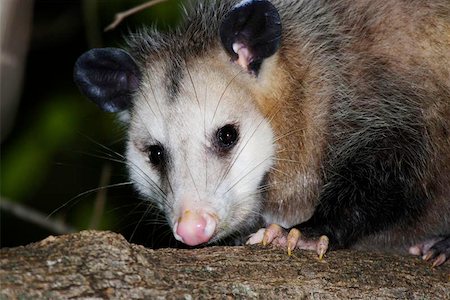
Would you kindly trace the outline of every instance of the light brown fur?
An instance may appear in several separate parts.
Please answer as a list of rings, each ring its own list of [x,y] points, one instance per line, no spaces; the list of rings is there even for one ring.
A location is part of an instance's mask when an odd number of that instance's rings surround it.
[[[364,90],[367,83],[361,80],[365,72],[371,72],[372,58],[380,58],[392,72],[405,81],[405,85],[412,84],[427,95],[428,102],[420,103],[433,146],[431,167],[423,183],[436,200],[429,204],[428,211],[417,225],[407,231],[401,226],[388,234],[380,234],[377,241],[401,240],[400,236],[409,234],[408,241],[411,242],[411,235],[416,235],[418,240],[429,232],[444,232],[443,227],[448,229],[450,210],[450,136],[450,3],[446,1],[336,1],[335,10],[334,30],[344,38],[346,57],[341,65],[328,65],[326,60],[317,59],[322,49],[311,49],[307,40],[302,40],[300,33],[304,28],[288,28],[279,53],[268,61],[261,72],[262,76],[259,82],[272,84],[255,84],[252,89],[261,110],[270,119],[277,136],[277,163],[269,177],[270,188],[266,205],[266,214],[271,215],[274,222],[292,226],[308,219],[313,214],[321,183],[321,173],[324,145],[328,140],[327,124],[330,113],[329,107],[330,97],[340,80],[358,85],[357,89]],[[343,74],[344,78],[330,78],[330,68],[333,75]],[[356,106],[367,106],[371,103],[352,103]]]
[[[391,229],[365,237],[360,244],[372,246],[374,241],[381,246],[407,246],[433,235],[449,234],[450,196],[450,2],[446,0],[399,0],[271,1],[279,9],[283,26],[281,47],[275,54],[265,60],[257,77],[250,76],[236,64],[232,64],[217,37],[218,27],[223,17],[237,1],[215,1],[211,8],[200,7],[196,13],[209,21],[188,20],[185,28],[171,36],[143,33],[130,41],[132,52],[142,65],[154,65],[155,60],[169,62],[164,81],[177,74],[169,70],[175,65],[182,69],[199,63],[206,69],[220,70],[233,86],[230,90],[242,89],[249,93],[264,116],[269,120],[275,135],[276,152],[275,165],[268,175],[266,202],[262,213],[267,221],[290,227],[308,220],[315,211],[328,179],[330,165],[352,159],[360,144],[374,142],[371,135],[382,130],[392,139],[391,130],[404,129],[407,134],[417,134],[417,140],[424,138],[423,152],[418,151],[416,170],[429,200],[414,226],[404,223],[393,225]],[[405,161],[399,161],[398,165],[410,163],[415,149],[408,145]],[[425,171],[421,169],[422,164],[427,166]],[[367,127],[374,132],[366,133]],[[335,195],[341,202],[340,195]]]

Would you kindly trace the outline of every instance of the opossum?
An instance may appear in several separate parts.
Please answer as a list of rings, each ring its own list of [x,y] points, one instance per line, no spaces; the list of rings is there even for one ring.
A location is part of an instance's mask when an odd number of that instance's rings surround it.
[[[131,179],[140,193],[163,211],[176,239],[192,246],[216,242],[228,236],[240,236],[255,232],[247,242],[279,245],[291,251],[298,248],[315,250],[322,256],[329,245],[330,249],[348,248],[390,251],[408,251],[440,266],[450,255],[450,2],[446,0],[297,0],[240,0],[189,2],[184,23],[169,33],[162,33],[147,27],[129,36],[127,50],[115,48],[92,49],[81,56],[75,64],[74,79],[81,91],[102,109],[109,112],[127,111],[129,117],[126,157]]]

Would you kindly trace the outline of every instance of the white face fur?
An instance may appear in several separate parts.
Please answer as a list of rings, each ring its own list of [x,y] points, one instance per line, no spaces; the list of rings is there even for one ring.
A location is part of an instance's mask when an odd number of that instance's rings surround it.
[[[213,235],[208,242],[213,242],[254,222],[260,213],[262,202],[260,187],[264,177],[272,165],[275,148],[273,134],[268,122],[258,110],[245,89],[239,83],[243,77],[249,75],[236,69],[235,75],[228,76],[212,65],[200,61],[196,64],[191,64],[187,73],[185,70],[179,86],[179,91],[174,99],[169,99],[166,78],[150,70],[144,76],[143,85],[137,94],[131,115],[127,157],[131,178],[142,195],[154,203],[163,211],[176,237],[176,225],[184,211],[203,211],[214,217],[216,224]],[[225,152],[218,144],[218,131],[228,125],[235,129],[238,135],[236,142]],[[149,157],[151,151],[160,150],[164,161],[161,165],[154,164]],[[160,64],[160,70],[164,70],[164,65]]]

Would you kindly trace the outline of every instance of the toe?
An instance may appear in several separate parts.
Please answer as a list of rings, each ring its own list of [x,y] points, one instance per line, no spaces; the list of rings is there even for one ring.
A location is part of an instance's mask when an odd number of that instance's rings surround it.
[[[301,236],[301,232],[298,229],[294,228],[292,229],[291,229],[287,237],[287,248],[288,256],[291,256],[292,254],[292,249],[293,251],[296,247],[299,240]]]
[[[284,230],[280,225],[276,224],[272,224],[265,230],[262,242],[263,245],[265,246],[272,243],[275,239],[280,238],[284,236]]]
[[[253,245],[262,243],[263,237],[266,230],[265,228],[262,228],[257,231],[257,232],[250,235],[246,243],[248,245]]]
[[[413,246],[409,248],[409,253],[416,255],[421,255],[423,260],[427,261],[432,262],[432,266],[435,267],[439,266],[446,262],[450,257],[450,237],[446,236],[448,237],[443,237],[431,239],[420,244]]]
[[[447,237],[434,244],[427,253],[425,258],[423,259],[428,260],[433,259],[433,267],[439,266],[441,265],[449,259],[450,255],[450,237]]]
[[[319,257],[319,261],[323,259],[323,257],[327,251],[329,246],[329,239],[327,236],[323,235],[319,238],[319,239],[317,243],[317,253]]]
[[[437,256],[432,265],[432,267],[436,267],[441,265],[446,261],[448,257],[443,253],[438,256]]]
[[[415,245],[415,246],[410,247],[408,251],[409,253],[413,255],[418,256],[422,254],[422,250],[420,246],[419,245]]]

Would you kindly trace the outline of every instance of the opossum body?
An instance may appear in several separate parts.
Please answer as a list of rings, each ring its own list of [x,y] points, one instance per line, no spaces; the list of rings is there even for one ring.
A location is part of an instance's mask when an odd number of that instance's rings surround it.
[[[410,1],[391,0],[281,1],[248,0],[244,1],[203,1],[188,9],[185,24],[170,34],[145,29],[129,38],[129,52],[114,48],[94,49],[82,55],[76,63],[74,76],[80,90],[104,110],[112,112],[128,110],[130,116],[126,157],[131,177],[139,191],[163,210],[176,238],[189,245],[211,243],[233,234],[240,235],[255,231],[259,225],[279,224],[291,232],[287,237],[281,227],[271,226],[251,238],[251,242],[262,240],[294,248],[316,248],[320,236],[328,237],[331,248],[355,247],[388,250],[409,250],[441,265],[450,255],[450,3],[446,0]]]

